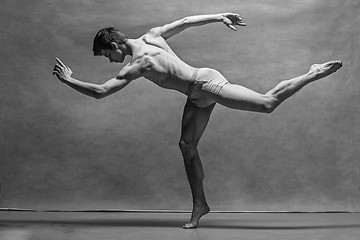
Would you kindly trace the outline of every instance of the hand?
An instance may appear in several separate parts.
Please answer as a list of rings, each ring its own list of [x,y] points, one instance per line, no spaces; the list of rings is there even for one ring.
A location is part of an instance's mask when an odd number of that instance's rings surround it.
[[[241,18],[240,18],[239,14],[229,13],[223,13],[222,16],[222,21],[226,26],[235,31],[236,31],[236,27],[235,29],[234,25],[245,26],[246,26],[246,23],[243,23]]]
[[[56,63],[53,71],[53,75],[57,75],[56,76],[60,81],[65,82],[63,81],[68,81],[73,73],[71,69],[64,64],[60,59],[56,58],[57,64]]]

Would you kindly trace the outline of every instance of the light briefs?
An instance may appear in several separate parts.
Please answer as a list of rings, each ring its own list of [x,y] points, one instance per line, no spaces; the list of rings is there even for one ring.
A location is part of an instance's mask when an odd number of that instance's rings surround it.
[[[194,72],[191,78],[191,82],[187,90],[186,94],[191,102],[194,103],[197,107],[204,108],[216,103],[215,98],[220,92],[223,87],[228,83],[229,83],[221,73],[213,69],[207,68],[195,68]]]

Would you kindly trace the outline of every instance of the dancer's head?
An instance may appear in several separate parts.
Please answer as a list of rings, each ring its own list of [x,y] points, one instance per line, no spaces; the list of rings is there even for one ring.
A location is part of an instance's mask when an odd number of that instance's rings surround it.
[[[93,45],[93,52],[95,56],[103,56],[108,57],[111,62],[122,62],[126,54],[125,51],[127,48],[125,44],[128,40],[126,36],[114,27],[107,27],[98,31],[98,32],[94,38]]]

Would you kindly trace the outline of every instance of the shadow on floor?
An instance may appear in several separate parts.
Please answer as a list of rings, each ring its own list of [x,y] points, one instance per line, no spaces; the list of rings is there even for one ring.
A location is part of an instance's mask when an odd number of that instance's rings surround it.
[[[185,223],[181,220],[169,219],[165,220],[161,219],[115,219],[109,220],[99,219],[101,220],[93,219],[83,219],[75,220],[77,219],[67,220],[53,220],[55,219],[47,220],[43,219],[27,220],[18,219],[4,220],[0,220],[0,227],[38,225],[69,225],[85,227],[92,227],[96,226],[103,227],[150,227],[173,228],[179,228]],[[285,226],[278,223],[275,224],[269,220],[268,224],[263,222],[258,224],[254,223],[250,224],[243,220],[240,224],[238,220],[232,223],[227,220],[225,225],[221,220],[212,220],[210,223],[205,220],[199,225],[199,228],[224,229],[239,229],[270,230],[283,230],[306,229],[323,229],[356,228],[360,228],[360,223],[353,224],[349,223],[345,224],[326,224],[324,223],[320,224],[315,222],[314,224],[293,224],[290,222]]]

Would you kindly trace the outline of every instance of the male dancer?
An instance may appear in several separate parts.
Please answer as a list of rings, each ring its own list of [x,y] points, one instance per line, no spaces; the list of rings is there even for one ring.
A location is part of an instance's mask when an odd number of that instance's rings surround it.
[[[111,79],[100,85],[77,80],[73,78],[71,69],[64,64],[57,58],[57,62],[52,73],[61,81],[83,94],[99,99],[114,93],[122,89],[132,81],[140,77],[146,78],[163,88],[176,90],[188,96],[183,113],[181,137],[179,144],[184,160],[187,175],[193,198],[193,207],[190,221],[182,227],[187,228],[196,228],[201,217],[211,211],[204,196],[203,183],[204,175],[202,165],[197,148],[200,139],[206,127],[213,109],[216,103],[234,109],[270,113],[281,103],[310,82],[323,78],[337,71],[343,64],[339,61],[332,61],[325,63],[312,65],[308,72],[300,76],[281,82],[265,94],[261,94],[239,85],[230,83],[218,71],[208,68],[195,68],[182,61],[172,50],[167,43],[167,39],[190,27],[199,26],[210,23],[221,22],[231,29],[236,30],[235,25],[246,26],[238,14],[230,13],[190,16],[160,27],[153,28],[137,39],[130,39],[116,29],[111,27],[102,29],[96,34],[93,44],[93,51],[95,56],[105,56],[112,62],[123,62],[126,55],[132,56],[132,60],[120,70],[116,77]]]

